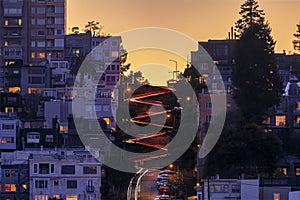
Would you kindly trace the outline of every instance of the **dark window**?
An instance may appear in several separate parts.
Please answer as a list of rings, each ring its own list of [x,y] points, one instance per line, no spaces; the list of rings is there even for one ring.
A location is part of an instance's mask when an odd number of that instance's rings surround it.
[[[10,177],[10,171],[9,170],[5,170],[5,177]]]
[[[77,180],[67,180],[67,188],[77,188]]]
[[[54,180],[54,182],[53,180],[54,186],[58,186],[59,185],[59,181],[58,180]]]
[[[49,164],[44,163],[40,163],[39,166],[39,174],[49,174]]]
[[[38,35],[41,36],[45,35],[45,31],[38,31]]]
[[[86,174],[97,174],[97,168],[95,167],[83,167],[83,173]]]
[[[62,166],[62,168],[61,173],[64,174],[75,174],[75,166],[73,165],[66,165]]]
[[[35,183],[35,188],[47,188],[48,186],[48,181],[46,180],[36,180]]]
[[[51,171],[49,172],[54,173],[54,164],[51,164]]]
[[[37,166],[37,164],[34,164],[34,173],[38,173]]]

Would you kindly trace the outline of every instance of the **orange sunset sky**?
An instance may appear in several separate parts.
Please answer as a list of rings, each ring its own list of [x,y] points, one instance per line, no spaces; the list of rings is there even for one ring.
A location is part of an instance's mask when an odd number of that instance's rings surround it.
[[[114,35],[132,29],[146,27],[161,27],[175,30],[184,34],[192,38],[196,41],[205,41],[209,39],[225,39],[231,27],[239,17],[240,6],[245,0],[150,0],[112,0],[108,1],[100,0],[67,0],[67,30],[74,26],[79,26],[82,30],[87,21],[99,21],[104,27],[104,32]],[[300,20],[300,0],[258,0],[261,9],[265,11],[267,20],[269,21],[272,28],[272,34],[277,43],[276,48],[276,52],[282,52],[284,49],[287,52],[293,52],[292,42],[293,38],[293,34],[296,30],[296,25]],[[176,58],[176,56],[168,55],[161,61],[154,60],[153,62],[174,67],[174,63],[170,63],[166,57],[178,60],[178,65],[180,69],[185,65],[184,59]],[[151,61],[141,60],[142,52],[129,55],[130,62],[135,66],[139,66]],[[152,54],[152,58],[161,53],[155,52],[147,52]],[[168,69],[164,71],[168,73]],[[171,78],[171,74],[169,74],[169,78]]]

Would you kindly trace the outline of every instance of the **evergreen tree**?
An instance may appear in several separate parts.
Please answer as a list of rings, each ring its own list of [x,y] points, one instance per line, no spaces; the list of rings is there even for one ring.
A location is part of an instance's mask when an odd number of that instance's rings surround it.
[[[296,39],[294,40],[293,41],[294,49],[300,52],[300,21],[299,24],[295,25],[297,26],[297,30],[295,34],[293,34]]]
[[[252,25],[252,24],[257,23],[258,23],[264,20],[264,14],[263,10],[258,9],[259,5],[258,4],[255,0],[246,0],[246,1],[241,7],[241,11],[238,13],[241,15],[241,19],[239,19],[236,23],[236,27],[235,27],[238,34],[237,36],[240,37],[242,33]]]
[[[280,79],[274,57],[274,48],[276,43],[271,35],[271,29],[268,22],[265,22],[264,13],[263,11],[258,9],[258,3],[254,0],[247,0],[241,7],[241,19],[236,22],[236,29],[239,34],[238,36],[239,40],[237,44],[236,66],[233,71],[232,77],[235,88],[235,94],[236,102],[245,117],[249,120],[260,123],[269,108],[279,103],[282,92],[282,83]]]

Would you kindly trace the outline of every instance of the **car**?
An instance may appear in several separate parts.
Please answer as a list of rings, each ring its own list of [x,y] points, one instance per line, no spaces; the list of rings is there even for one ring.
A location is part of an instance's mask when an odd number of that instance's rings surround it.
[[[154,200],[171,200],[171,197],[168,195],[161,195],[157,196]]]
[[[158,188],[160,194],[170,195],[174,195],[176,192],[174,188],[170,186],[160,186],[159,189]]]
[[[174,183],[167,180],[163,180],[161,181],[157,181],[156,184],[157,188],[161,187],[162,186],[170,186],[174,187]]]
[[[169,180],[170,176],[168,175],[160,175],[158,176],[157,177],[157,181],[164,180]]]

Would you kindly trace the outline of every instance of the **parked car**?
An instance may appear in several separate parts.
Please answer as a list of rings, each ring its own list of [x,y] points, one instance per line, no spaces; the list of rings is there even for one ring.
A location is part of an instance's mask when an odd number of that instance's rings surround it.
[[[157,196],[154,200],[171,200],[171,197],[168,195],[161,195]]]

